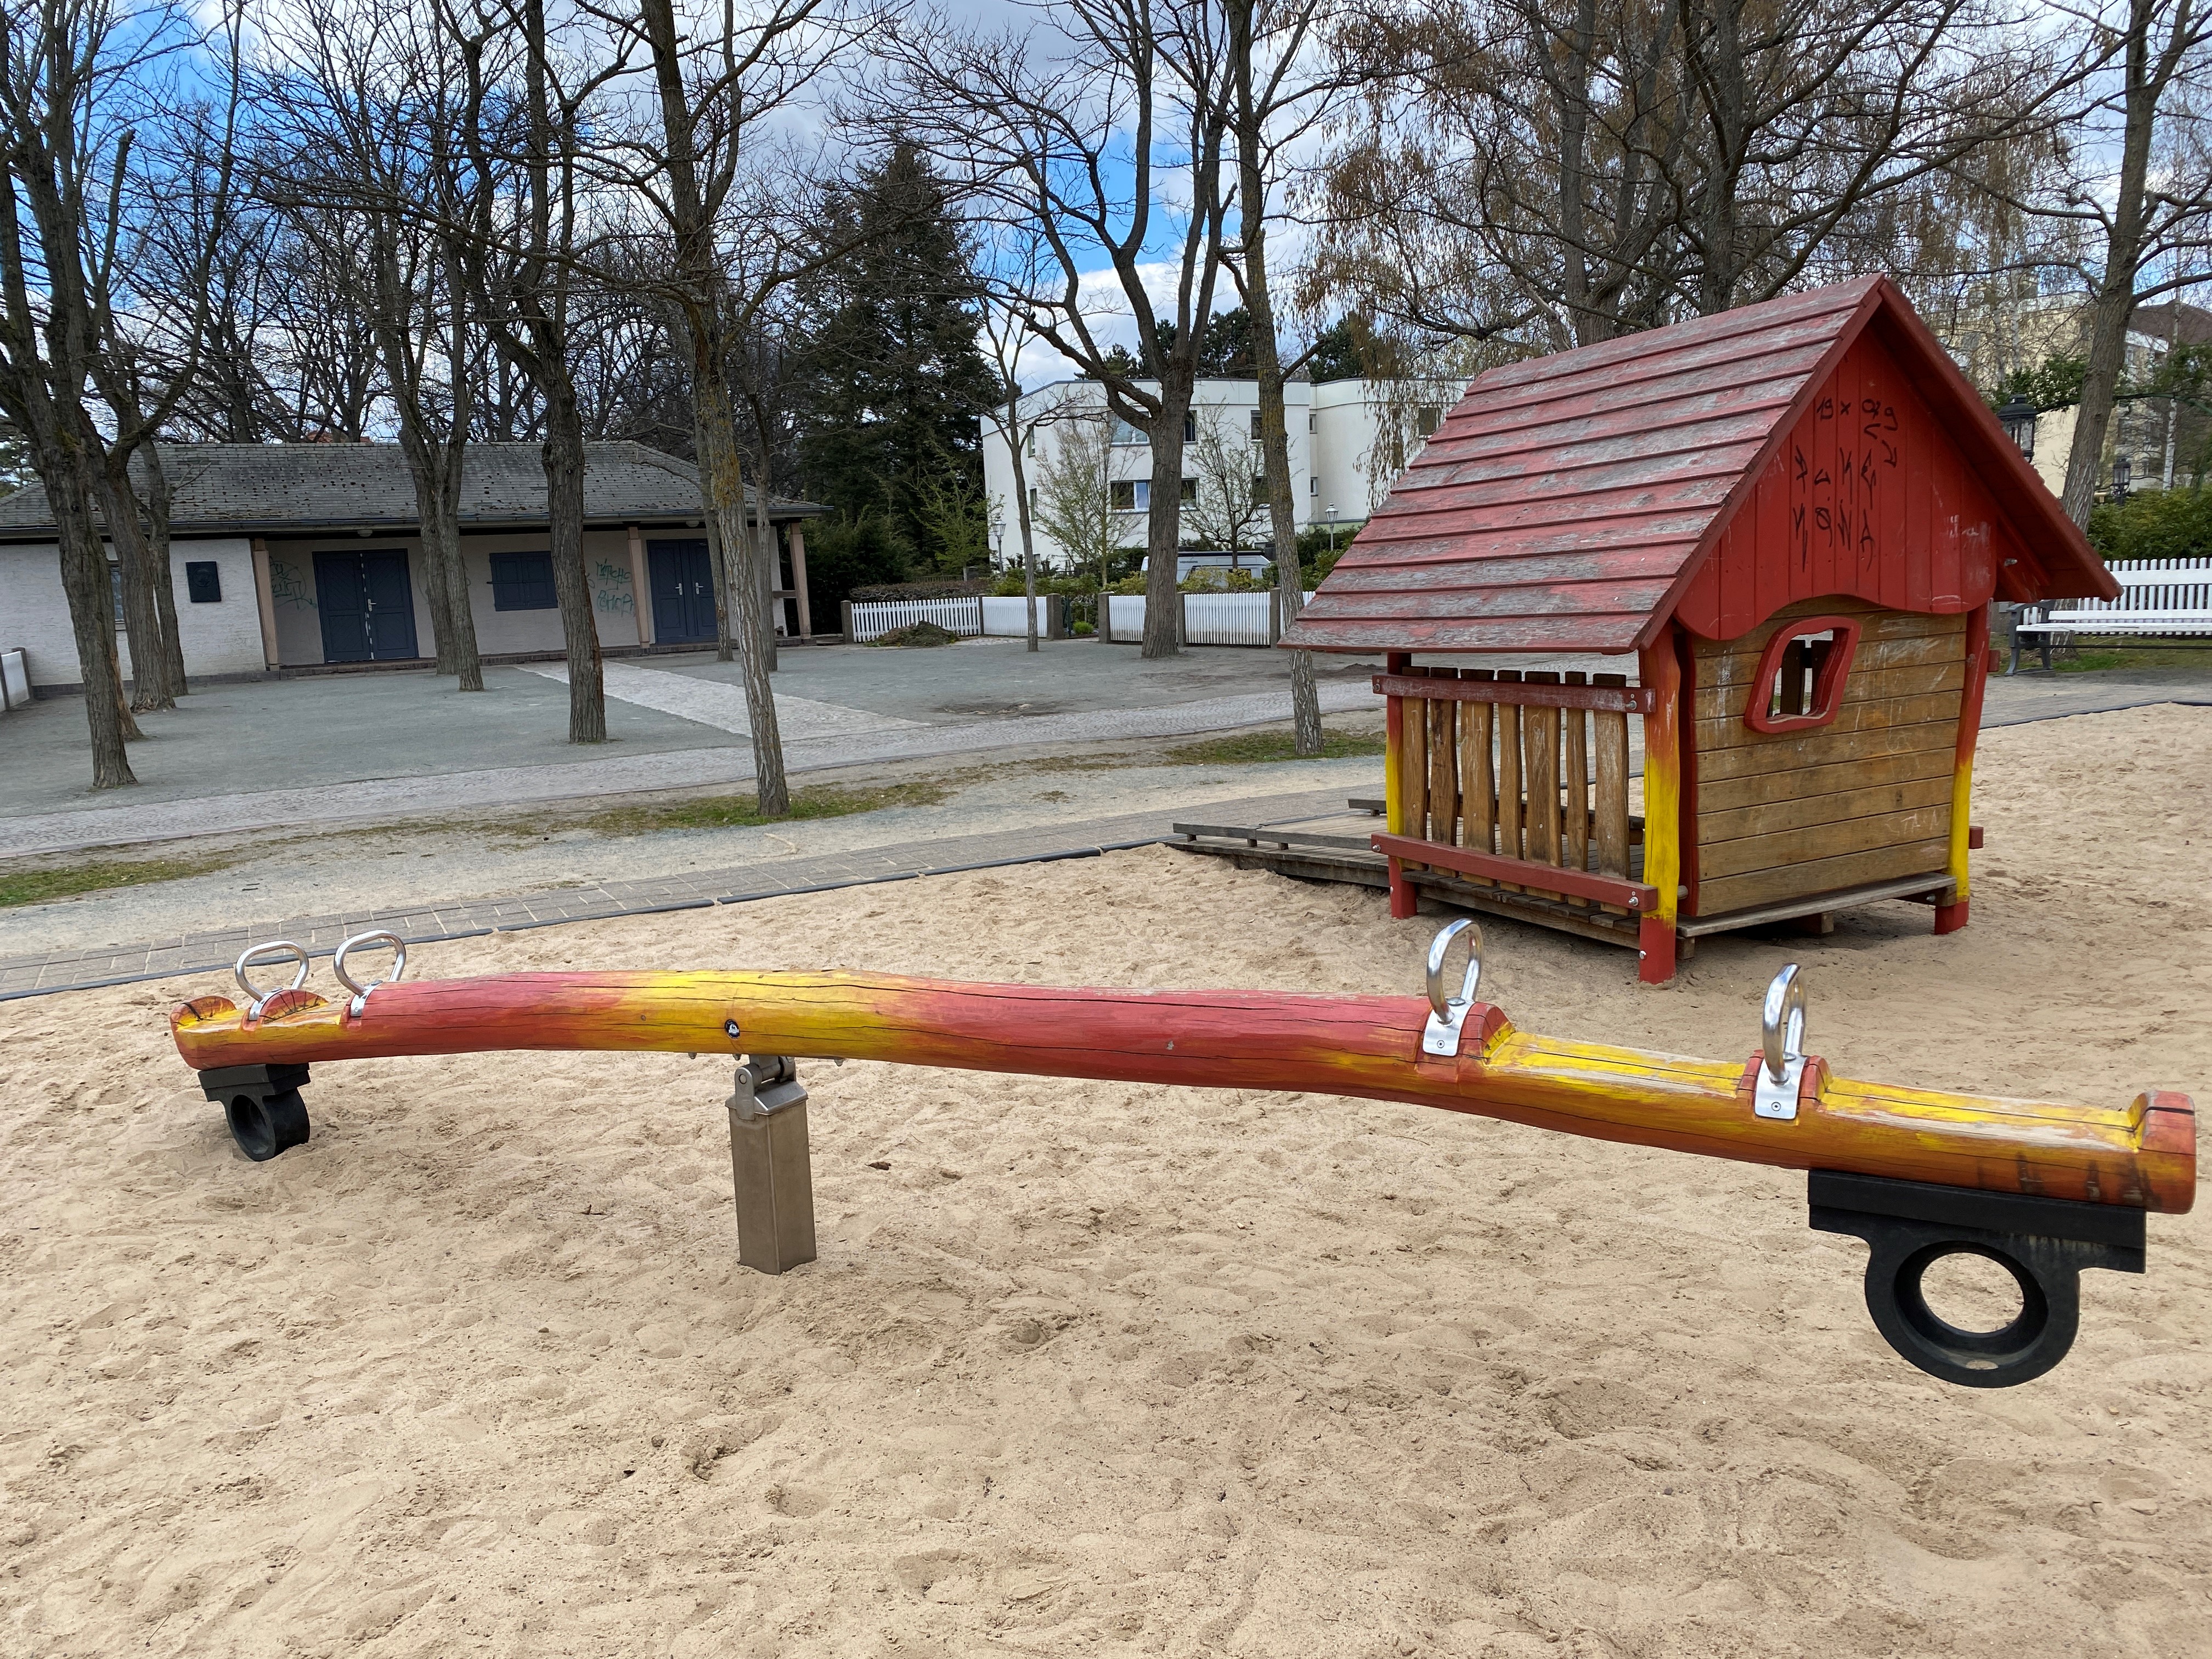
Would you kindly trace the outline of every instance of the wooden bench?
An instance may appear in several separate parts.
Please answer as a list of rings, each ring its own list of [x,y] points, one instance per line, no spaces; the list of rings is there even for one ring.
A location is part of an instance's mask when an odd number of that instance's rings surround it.
[[[2054,601],[2024,611],[2014,628],[2008,674],[2018,671],[2024,636],[2033,635],[2040,647],[2042,667],[2050,669],[2051,639],[2080,634],[2169,638],[2212,635],[2212,559],[2198,558],[2116,562],[2108,567],[2124,591],[2117,601],[2084,599]]]

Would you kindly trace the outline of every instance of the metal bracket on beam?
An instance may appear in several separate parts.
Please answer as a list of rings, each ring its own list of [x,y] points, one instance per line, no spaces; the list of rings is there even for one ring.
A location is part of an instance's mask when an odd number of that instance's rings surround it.
[[[1425,988],[1431,1012],[1425,1024],[1421,1047],[1424,1055],[1449,1057],[1459,1054],[1465,1018],[1474,1002],[1481,972],[1482,934],[1479,925],[1470,919],[1462,918],[1450,922],[1436,935],[1426,957]],[[1467,940],[1468,963],[1460,994],[1456,998],[1449,997],[1445,989],[1445,964],[1453,943],[1462,937]]]
[[[807,1091],[798,1079],[795,1059],[787,1055],[748,1055],[736,1066],[736,1089],[727,1102],[740,1263],[758,1271],[775,1275],[817,1258],[806,1112]]]

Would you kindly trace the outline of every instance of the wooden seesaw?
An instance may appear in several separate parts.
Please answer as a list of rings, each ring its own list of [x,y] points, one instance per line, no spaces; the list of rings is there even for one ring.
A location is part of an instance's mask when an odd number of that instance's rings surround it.
[[[836,972],[560,972],[404,982],[405,946],[388,933],[358,935],[338,948],[333,967],[351,998],[332,1002],[304,989],[308,954],[288,941],[249,950],[234,969],[248,1006],[204,997],[172,1012],[173,1040],[247,1158],[262,1162],[309,1138],[301,1092],[312,1064],[351,1059],[530,1049],[723,1052],[740,1057],[729,1110],[741,1261],[774,1273],[815,1257],[802,1057],[872,1060],[972,1070],[1394,1100],[1473,1113],[1564,1133],[1808,1170],[1811,1226],[1862,1237],[1871,1246],[1864,1291],[1876,1328],[1903,1357],[1937,1378],[1978,1388],[2016,1385],[2057,1365],[2076,1334],[2081,1268],[2144,1271],[2146,1212],[2185,1212],[2195,1194],[2195,1123],[2189,1096],[2152,1091],[2117,1109],[1968,1096],[1842,1079],[1803,1048],[1805,990],[1794,963],[1775,977],[1764,1003],[1761,1050],[1740,1065],[1535,1036],[1478,998],[1480,931],[1462,919],[1439,932],[1427,955],[1427,999],[1255,992],[1070,989]],[[1928,1267],[1962,1252],[1996,1261],[2018,1283],[2021,1311],[1999,1330],[1964,1331],[1937,1316],[1921,1291]],[[299,959],[289,987],[261,991],[248,969],[280,952]],[[387,978],[356,981],[348,955],[372,946],[395,952]],[[1455,944],[1468,950],[1460,992],[1449,995],[1445,971]]]

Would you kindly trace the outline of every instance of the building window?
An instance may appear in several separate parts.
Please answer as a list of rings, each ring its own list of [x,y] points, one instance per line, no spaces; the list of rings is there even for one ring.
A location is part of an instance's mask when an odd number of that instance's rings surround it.
[[[1194,505],[1199,501],[1199,480],[1192,477],[1185,477],[1180,480],[1180,502],[1184,505]]]
[[[1309,431],[1310,434],[1317,433],[1317,413],[1309,412]]]
[[[495,610],[499,611],[553,609],[557,605],[550,552],[527,552],[495,553],[489,556]]]
[[[1116,414],[1109,417],[1109,442],[1116,447],[1142,446],[1149,442],[1147,434]]]
[[[1250,434],[1251,441],[1259,441],[1263,438],[1263,425],[1261,410],[1256,407],[1249,411]]]
[[[185,570],[189,602],[195,604],[221,603],[222,596],[219,566],[216,562],[185,562]]]
[[[1109,483],[1109,507],[1115,511],[1143,511],[1149,508],[1149,480],[1115,480]]]
[[[1310,477],[1310,496],[1318,496],[1318,476]]]
[[[1183,441],[1188,444],[1195,442],[1197,439],[1197,422],[1195,411],[1186,410],[1183,419]]]
[[[1033,517],[1036,514],[1038,505],[1039,495],[1038,487],[1033,485],[1029,488],[1028,493],[1030,510]]]
[[[1255,505],[1267,500],[1269,493],[1267,475],[1264,470],[1256,471],[1252,476],[1251,485],[1253,498]]]
[[[1033,459],[1036,454],[1036,429],[1033,425],[1025,434],[1024,445],[1024,454]]]
[[[1443,411],[1439,406],[1423,406],[1416,409],[1415,428],[1418,434],[1425,438],[1433,434],[1441,423]]]

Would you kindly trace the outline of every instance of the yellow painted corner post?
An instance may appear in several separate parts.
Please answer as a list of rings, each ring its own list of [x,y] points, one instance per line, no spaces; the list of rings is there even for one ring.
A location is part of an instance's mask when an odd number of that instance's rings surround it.
[[[1684,740],[1680,667],[1670,627],[1650,646],[1638,652],[1638,679],[1654,693],[1652,710],[1644,715],[1644,860],[1642,880],[1656,892],[1656,913],[1644,915],[1640,924],[1639,980],[1654,985],[1671,980],[1675,971],[1676,923],[1681,865],[1680,831],[1682,776],[1681,746]]]
[[[1961,697],[1957,734],[1946,869],[1955,887],[1949,902],[1936,906],[1934,932],[1940,936],[1965,927],[1969,914],[1969,854],[1972,845],[1971,801],[1973,763],[1988,669],[1989,607],[1985,603],[1970,612],[1966,635],[1965,687]]]

